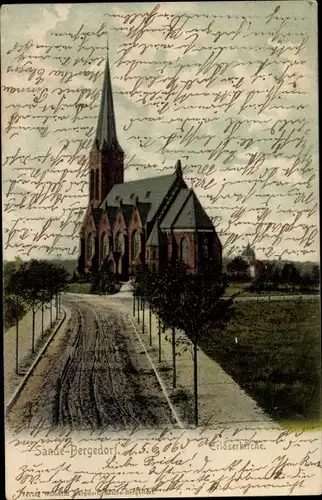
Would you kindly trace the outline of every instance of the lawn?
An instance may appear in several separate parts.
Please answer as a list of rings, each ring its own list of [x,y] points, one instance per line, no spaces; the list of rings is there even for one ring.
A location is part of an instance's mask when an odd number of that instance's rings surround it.
[[[73,283],[69,284],[67,289],[66,290],[67,292],[74,293],[79,293],[90,294],[91,284],[92,283]]]
[[[246,290],[247,291],[249,295],[250,292],[246,288],[250,285],[247,283],[230,283],[228,287],[226,288],[225,295],[230,296],[231,296],[236,293],[245,294]]]
[[[226,289],[225,294],[227,296],[231,296],[236,293],[244,296],[265,295],[285,295],[318,294],[320,290],[316,289],[302,291],[298,286],[294,291],[289,287],[285,287],[284,289],[268,291],[259,291],[255,290],[253,291],[249,289],[250,283],[235,283],[231,282]]]
[[[200,346],[207,355],[219,362],[225,371],[275,419],[281,422],[316,422],[320,420],[320,391],[321,373],[320,350],[320,325],[319,300],[295,300],[293,301],[238,303],[234,305],[234,317],[225,331],[220,333],[210,332],[201,339]]]

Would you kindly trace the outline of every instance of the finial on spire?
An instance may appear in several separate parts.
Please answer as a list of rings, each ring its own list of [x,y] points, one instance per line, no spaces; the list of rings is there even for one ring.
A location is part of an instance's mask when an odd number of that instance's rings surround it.
[[[182,172],[181,161],[179,158],[176,163],[176,167],[175,167],[177,178],[182,178]]]

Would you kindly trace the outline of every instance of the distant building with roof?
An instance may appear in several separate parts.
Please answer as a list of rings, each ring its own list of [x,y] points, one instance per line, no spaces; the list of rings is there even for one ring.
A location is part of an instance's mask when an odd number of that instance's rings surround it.
[[[255,279],[259,277],[263,272],[265,268],[265,266],[262,261],[260,261],[256,259],[255,259],[253,260],[252,260],[248,263],[249,267],[249,274],[251,278],[251,279]]]
[[[252,261],[256,260],[256,257],[254,249],[251,246],[249,242],[246,247],[244,249],[241,254],[241,256],[248,264]]]
[[[173,173],[124,183],[124,152],[118,143],[108,58],[107,58],[101,102],[95,139],[90,154],[89,193],[89,201],[80,233],[80,255],[78,263],[78,271],[82,274],[105,266],[125,280],[132,272],[133,266],[139,263],[146,263],[155,271],[161,270],[171,260],[181,260],[189,265],[192,272],[196,273],[211,265],[215,274],[220,274],[222,270],[222,246],[212,222],[204,210],[193,190],[188,187],[183,178],[180,159],[177,161]]]

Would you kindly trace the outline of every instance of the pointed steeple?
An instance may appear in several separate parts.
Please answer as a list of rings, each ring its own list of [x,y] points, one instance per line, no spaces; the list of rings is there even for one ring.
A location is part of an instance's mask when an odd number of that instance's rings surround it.
[[[111,148],[112,143],[119,151],[123,152],[117,141],[117,134],[116,129],[114,107],[110,72],[108,46],[107,47],[107,56],[101,100],[95,140],[95,142],[99,150]]]
[[[175,168],[176,175],[178,179],[182,179],[182,171],[181,160],[179,160],[181,159],[177,160]]]

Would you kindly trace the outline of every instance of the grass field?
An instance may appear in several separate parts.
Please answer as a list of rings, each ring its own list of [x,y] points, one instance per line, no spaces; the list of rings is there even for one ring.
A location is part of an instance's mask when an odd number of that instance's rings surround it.
[[[89,294],[90,292],[91,287],[91,283],[71,283],[70,285],[69,283],[67,290],[65,291],[72,293],[80,293]]]
[[[226,372],[274,418],[280,422],[318,422],[320,418],[320,391],[321,373],[320,350],[320,325],[319,300],[302,301],[294,299],[294,301],[236,303],[234,318],[224,332],[210,332],[201,339],[200,346],[209,357],[218,361]]]
[[[225,292],[225,296],[231,296],[236,293],[244,296],[265,295],[289,295],[312,294],[317,294],[320,292],[317,290],[307,290],[304,292],[299,289],[298,286],[296,290],[292,290],[289,288],[285,288],[284,290],[262,291],[251,291],[249,288],[249,283],[230,283]]]

